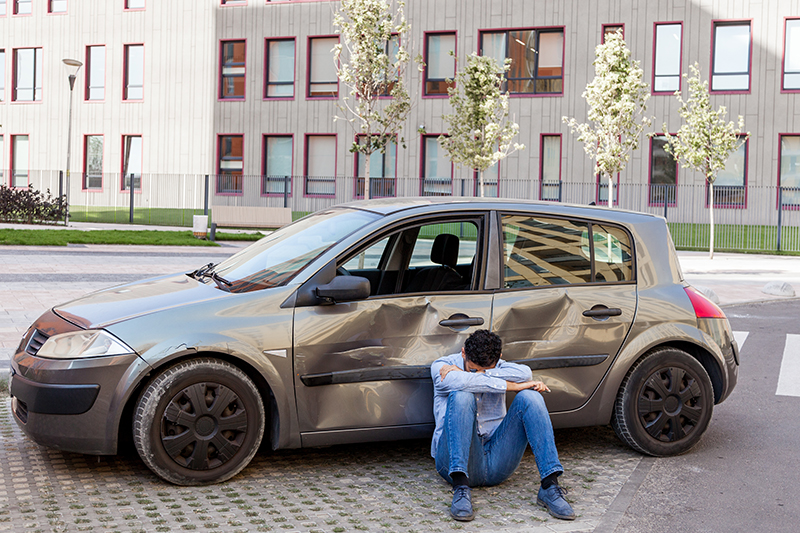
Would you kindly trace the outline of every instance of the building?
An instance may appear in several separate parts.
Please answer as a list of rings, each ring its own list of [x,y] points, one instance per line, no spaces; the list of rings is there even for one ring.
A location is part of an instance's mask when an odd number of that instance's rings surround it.
[[[355,176],[357,157],[348,150],[356,136],[346,121],[333,121],[342,92],[330,56],[338,37],[331,21],[339,2],[324,0],[0,0],[0,168],[6,185],[57,189],[58,171],[66,168],[70,94],[68,75],[74,72],[62,59],[82,61],[73,93],[70,199],[72,206],[126,206],[130,175],[142,195],[134,200],[141,207],[202,207],[205,196],[203,176],[210,175],[210,204],[281,205],[288,201],[295,210],[308,211],[363,195]],[[687,89],[680,76],[695,60],[712,88],[712,104],[727,106],[730,121],[742,114],[751,136],[716,181],[722,224],[776,224],[779,185],[792,217],[800,200],[800,1],[736,2],[717,0],[626,1],[622,0],[408,0],[405,13],[412,27],[407,47],[425,57],[425,71],[410,70],[409,88],[415,104],[402,133],[407,147],[393,147],[373,162],[374,195],[477,194],[474,172],[451,165],[435,141],[445,128],[441,116],[449,112],[445,80],[456,72],[449,50],[461,61],[472,52],[513,58],[508,84],[512,114],[521,127],[518,141],[527,146],[487,173],[485,194],[587,203],[607,201],[607,187],[597,181],[592,163],[562,121],[563,115],[585,120],[586,106],[581,94],[593,75],[594,50],[607,32],[621,29],[634,58],[639,60],[653,92],[647,107],[657,134],[665,123],[673,134],[680,125],[675,89]],[[614,198],[619,206],[662,213],[672,208],[681,220],[704,221],[707,198],[701,175],[681,169],[663,152],[661,139],[645,137],[615,185]]]

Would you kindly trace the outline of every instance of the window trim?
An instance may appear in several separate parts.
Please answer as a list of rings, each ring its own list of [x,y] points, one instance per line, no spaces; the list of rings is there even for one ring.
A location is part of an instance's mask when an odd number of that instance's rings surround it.
[[[104,134],[89,133],[83,135],[82,173],[81,180],[81,192],[103,192],[105,184],[104,174],[105,158],[105,143]],[[87,183],[88,167],[87,169],[88,149],[88,143],[89,137],[101,137],[103,140],[103,154],[100,174],[101,178],[101,183],[100,187],[88,187]]]
[[[217,196],[242,196],[244,193],[244,185],[245,139],[245,133],[218,133],[217,136],[216,148],[215,181],[214,189]],[[221,142],[224,137],[241,137],[242,141],[242,174],[238,176],[241,178],[241,189],[238,191],[232,191],[220,192],[220,176],[234,174],[225,174],[221,172],[222,155]]]
[[[680,43],[679,59],[678,88],[677,90],[681,90],[683,79],[681,71],[683,63],[683,50],[684,34],[683,21],[661,21],[653,23],[652,55],[651,90],[651,95],[674,95],[676,91],[658,91],[655,89],[656,73],[656,67],[657,49],[656,45],[657,31],[657,27],[661,25],[680,25],[681,36]]]
[[[28,133],[21,133],[17,134],[10,134],[9,137],[10,142],[9,147],[10,152],[8,174],[8,186],[11,188],[20,189],[25,188],[30,184],[31,172],[30,163],[31,159],[30,140],[31,135]],[[26,166],[27,182],[26,186],[15,186],[14,183],[15,163],[16,159],[15,142],[15,138],[20,137],[27,137],[28,141],[28,150]]]
[[[12,16],[17,17],[27,17],[33,15],[33,7],[34,1],[30,0],[31,8],[31,13],[19,13],[17,12],[19,0],[10,0],[6,3],[11,3]]]
[[[104,61],[106,57],[107,48],[106,44],[87,44],[85,47],[85,59],[84,63],[86,68],[84,70],[84,96],[83,100],[86,102],[95,103],[102,103],[106,101],[107,90],[106,92],[107,84],[107,73],[104,64],[103,91],[103,99],[89,99],[90,87],[89,85],[90,81],[91,64],[90,55],[90,48],[102,47],[105,49],[104,54]]]
[[[52,11],[52,1],[54,0],[47,0],[47,15],[67,15],[69,11],[69,0],[64,0],[66,3],[66,7],[64,11],[60,11],[56,12]]]
[[[336,96],[311,96],[311,87],[312,83],[331,83],[329,82],[312,82],[311,76],[312,62],[312,52],[313,50],[312,41],[316,39],[331,39],[335,38],[341,44],[340,34],[332,34],[330,35],[311,35],[307,37],[306,72],[306,89],[305,94],[306,100],[338,100],[339,98],[341,88],[338,76],[336,78]]]
[[[142,158],[141,163],[144,163],[143,151],[144,153],[144,134],[139,133],[121,134],[120,171],[120,179],[119,183],[120,191],[123,194],[127,193],[129,189],[124,187],[125,174],[124,172],[125,160],[124,156],[125,150],[125,141],[126,137],[139,137],[142,141]],[[139,177],[140,183],[138,188],[134,186],[134,194],[141,194],[143,190],[143,184],[144,172],[141,172]]]
[[[41,92],[41,99],[37,100],[35,99],[37,82],[35,74],[36,70],[36,54],[35,50],[42,50],[42,63],[44,63],[43,53],[43,47],[21,47],[17,48],[12,48],[12,55],[11,59],[12,63],[11,74],[11,99],[3,101],[9,101],[14,104],[21,104],[25,105],[36,104],[42,104],[44,101],[44,95],[45,95],[43,79],[39,81],[42,83]],[[34,50],[34,71],[33,100],[19,100],[17,97],[17,50]],[[44,78],[44,64],[42,64],[42,78]]]
[[[294,36],[286,37],[268,37],[264,39],[264,64],[263,89],[262,100],[267,101],[294,101],[297,95],[297,38]],[[290,85],[285,82],[270,82],[268,77],[269,73],[269,47],[270,43],[278,41],[292,41],[293,45],[293,55],[292,59],[293,63],[292,76],[292,97],[282,96],[272,97],[268,96],[268,90],[270,85]]]
[[[457,60],[458,54],[458,31],[454,30],[450,31],[446,30],[436,30],[434,31],[425,31],[423,34],[423,57],[425,65],[422,75],[422,85],[421,98],[426,99],[445,99],[450,97],[448,93],[443,94],[427,93],[427,82],[431,80],[428,77],[429,51],[428,45],[429,43],[428,37],[432,35],[454,35],[455,60]],[[454,67],[454,79],[457,72],[457,63]],[[431,81],[445,81],[437,78]],[[456,85],[453,82],[452,86]]]
[[[652,135],[649,139],[648,182],[648,193],[647,195],[648,207],[663,207],[665,202],[654,202],[652,197],[653,185],[652,181],[653,167],[653,153],[654,141],[656,137],[666,137],[666,135],[670,135],[675,136],[675,133],[665,134],[667,133],[660,132]],[[667,207],[676,207],[678,202],[678,195],[679,173],[680,166],[677,160],[675,162],[675,190],[672,201],[667,201]]]
[[[753,52],[753,19],[716,19],[711,21],[712,25],[711,38],[710,55],[709,94],[750,94],[752,90]],[[748,87],[746,90],[742,89],[732,90],[713,90],[713,80],[715,75],[714,68],[716,33],[717,28],[721,26],[741,26],[747,25],[749,28],[749,34],[750,38],[749,45],[748,68]]]
[[[750,157],[749,156],[749,146],[750,138],[747,138],[744,143],[745,152],[744,155],[744,161],[743,186],[731,186],[717,185],[715,180],[715,190],[719,187],[741,187],[744,192],[744,200],[742,204],[718,203],[714,202],[714,209],[720,208],[725,209],[747,209],[749,188],[748,186],[749,180],[748,178]],[[705,194],[704,192],[705,203],[704,208],[709,209],[709,185],[707,180],[704,180],[705,186]],[[744,134],[736,136],[739,138],[744,137]]]
[[[291,154],[291,172],[289,176],[289,188],[287,197],[291,197],[293,193],[295,156],[294,149],[294,133],[275,134],[271,133],[262,134],[262,151],[261,170],[260,197],[284,197],[284,193],[273,193],[265,192],[264,181],[268,175],[266,171],[267,159],[267,140],[271,137],[277,137],[290,138],[292,143]]]
[[[388,179],[392,181],[392,187],[393,195],[379,196],[374,196],[373,198],[397,198],[397,171],[398,165],[397,158],[398,136],[395,132],[394,136],[395,151],[394,172],[394,176],[390,178],[384,177],[376,177],[373,179],[380,179],[384,181]],[[365,195],[363,193],[358,195],[359,181],[363,179],[358,176],[359,159],[362,155],[361,152],[356,151],[354,154],[354,174],[353,197],[356,199],[364,199]],[[359,133],[355,135],[354,142],[358,142],[361,137],[366,137],[366,134]],[[379,152],[378,155],[386,155]],[[370,156],[373,157],[374,153]]]
[[[563,181],[562,177],[563,157],[563,137],[561,133],[540,133],[539,150],[539,201],[556,202],[562,202],[563,194]],[[544,176],[544,143],[545,137],[559,137],[559,153],[558,178],[559,192],[557,200],[547,199],[543,197],[543,192],[545,183]]]
[[[621,27],[623,40],[625,39],[625,23],[605,23],[601,25],[601,44],[605,44],[605,40],[606,30],[607,27]]]
[[[778,133],[778,163],[777,186],[779,189],[781,186],[781,181],[782,173],[781,175],[782,152],[782,141],[783,137],[795,137],[800,138],[800,133]],[[796,204],[783,204],[783,211],[795,211],[800,210],[800,202]],[[781,210],[780,201],[779,190],[776,190],[775,206],[777,210]]]
[[[789,20],[795,20],[800,22],[800,17],[796,16],[784,16],[783,33],[782,51],[781,68],[781,93],[786,94],[800,93],[800,87],[792,89],[786,89],[784,80],[786,72],[786,57],[787,27]],[[799,70],[796,74],[800,74]],[[782,134],[779,134],[779,139]]]
[[[336,179],[336,170],[338,167],[338,137],[337,133],[304,133],[304,157],[303,161],[304,165],[303,180],[303,198],[335,198],[337,186]],[[333,175],[334,189],[333,193],[329,194],[311,194],[307,193],[308,189],[308,185],[309,149],[309,139],[312,137],[334,137],[334,171]]]
[[[218,49],[218,75],[217,79],[218,85],[217,102],[225,102],[246,101],[247,93],[247,38],[242,39],[220,39]],[[244,72],[242,75],[243,80],[243,92],[242,96],[223,97],[224,76],[223,71],[224,66],[223,59],[224,46],[228,43],[242,43],[244,46],[244,55],[245,59],[243,64]],[[239,77],[237,76],[229,76],[232,77]]]
[[[477,54],[482,56],[483,35],[487,33],[506,33],[506,43],[508,40],[508,34],[513,31],[537,31],[537,44],[540,32],[555,32],[559,29],[562,37],[561,64],[562,73],[561,78],[561,92],[545,93],[509,93],[509,98],[532,98],[555,97],[563,97],[564,95],[566,66],[565,68],[566,56],[565,52],[566,46],[566,25],[553,25],[551,26],[508,27],[506,28],[492,28],[478,29],[478,47]],[[534,81],[539,79],[534,75]]]
[[[145,94],[144,88],[145,86],[145,71],[146,73],[145,64],[144,43],[127,43],[123,45],[123,74],[122,97],[122,102],[143,102]],[[129,55],[130,46],[142,46],[142,97],[139,99],[128,98],[128,89],[129,63],[128,59]]]
[[[6,59],[8,55],[6,51],[7,49],[4,47],[0,48],[0,52],[2,52],[2,58],[0,58],[0,90],[0,103],[4,103],[9,101],[7,91],[6,77],[7,71],[6,67],[7,59]]]
[[[419,196],[424,196],[426,176],[425,175],[426,151],[425,145],[428,138],[437,138],[441,135],[448,135],[445,133],[439,133],[433,134],[427,133],[420,136],[421,141],[420,154],[419,183]],[[454,163],[450,159],[450,190],[449,194],[439,195],[433,195],[433,197],[444,197],[453,196],[454,176]],[[443,155],[447,155],[443,151]]]

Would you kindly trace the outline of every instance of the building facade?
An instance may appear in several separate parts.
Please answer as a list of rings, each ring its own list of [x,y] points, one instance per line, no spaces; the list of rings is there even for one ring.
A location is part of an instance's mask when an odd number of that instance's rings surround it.
[[[155,207],[202,205],[206,174],[212,204],[268,205],[289,200],[296,210],[307,211],[363,196],[363,185],[357,180],[358,158],[349,150],[357,135],[346,120],[334,120],[346,88],[338,83],[330,49],[340,40],[332,21],[339,2],[324,0],[0,0],[0,166],[4,185],[57,189],[58,171],[66,169],[69,127],[71,204],[118,205],[131,183],[144,194],[135,201]],[[508,81],[511,114],[520,127],[518,141],[527,147],[486,172],[484,194],[586,203],[607,201],[608,188],[598,180],[593,165],[561,119],[566,116],[586,121],[587,105],[581,94],[594,75],[595,48],[609,31],[620,30],[652,89],[647,112],[654,118],[651,133],[675,133],[680,126],[675,90],[688,88],[681,76],[695,61],[710,84],[713,106],[725,105],[730,121],[741,115],[751,136],[720,174],[715,204],[753,223],[773,224],[779,194],[791,209],[800,205],[800,158],[800,1],[740,2],[725,0],[536,0],[408,0],[405,14],[412,27],[406,44],[412,56],[424,56],[424,70],[408,69],[413,108],[396,144],[372,160],[373,196],[447,194],[478,195],[474,171],[452,166],[435,139],[447,129],[441,116],[450,112],[446,82],[471,52],[513,60]],[[643,135],[638,149],[614,184],[613,199],[619,206],[659,212],[691,202],[681,186],[704,187],[701,175],[681,168],[663,151],[663,140]],[[708,195],[693,192],[693,217],[708,204]],[[81,61],[72,95],[67,77],[75,71],[63,59]]]

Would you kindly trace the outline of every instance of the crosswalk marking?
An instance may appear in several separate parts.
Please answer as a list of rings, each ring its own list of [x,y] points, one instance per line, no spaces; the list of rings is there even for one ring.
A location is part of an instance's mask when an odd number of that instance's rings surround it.
[[[800,396],[800,335],[796,334],[787,334],[783,357],[777,386],[776,395],[787,396]]]
[[[733,331],[734,338],[736,341],[740,352],[749,334],[749,331]]]

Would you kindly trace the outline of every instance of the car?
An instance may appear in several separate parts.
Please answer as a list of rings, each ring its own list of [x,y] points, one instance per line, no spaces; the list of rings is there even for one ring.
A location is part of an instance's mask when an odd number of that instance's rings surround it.
[[[274,449],[428,437],[434,429],[430,364],[441,356],[458,352],[469,334],[482,327],[501,335],[504,360],[525,364],[553,391],[544,397],[555,428],[612,425],[620,439],[644,454],[663,456],[686,452],[702,438],[716,405],[729,397],[738,380],[738,348],[728,321],[719,307],[684,281],[666,222],[662,217],[598,207],[484,198],[425,197],[356,201],[318,211],[272,233],[218,264],[100,290],[47,311],[25,333],[11,363],[12,416],[29,438],[45,446],[79,453],[111,455],[130,438],[144,463],[164,480],[184,486],[221,482],[241,472],[264,442]]]

